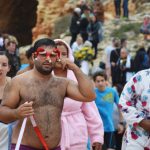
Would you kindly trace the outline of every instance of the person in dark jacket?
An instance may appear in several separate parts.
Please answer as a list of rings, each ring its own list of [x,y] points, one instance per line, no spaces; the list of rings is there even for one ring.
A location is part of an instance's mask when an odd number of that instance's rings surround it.
[[[85,7],[83,11],[83,14],[81,16],[80,31],[81,37],[82,37],[84,42],[88,40],[88,33],[87,29],[90,19],[90,17],[92,14],[89,7]]]
[[[79,35],[80,29],[80,19],[81,9],[77,7],[74,9],[73,15],[71,20],[70,29],[71,37],[72,37],[70,42],[70,46],[72,46],[72,45],[76,40],[78,33]]]
[[[98,48],[97,47],[100,40],[100,33],[99,32],[103,30],[101,29],[102,27],[101,23],[97,20],[96,15],[95,17],[94,15],[90,17],[91,19],[89,24],[87,28],[89,39],[89,41],[91,41],[93,49],[94,47],[95,52],[94,59],[98,58],[97,57]]]
[[[149,57],[143,45],[142,47],[140,47],[138,51],[136,53],[134,60],[134,71],[137,72],[142,70],[147,69],[150,67],[149,62]]]
[[[127,49],[123,47],[124,48],[121,48],[120,52],[120,56],[116,64],[117,69],[116,74],[116,76],[115,77],[117,82],[116,83],[121,85],[123,89],[124,86],[130,79],[133,75],[134,73],[133,64],[133,60],[129,53]]]
[[[6,54],[9,60],[10,64],[10,70],[7,74],[7,76],[12,77],[14,77],[18,71],[20,67],[20,59],[17,54],[16,49],[17,51],[17,43],[16,42],[12,40],[11,42],[11,40],[7,43],[6,48]]]
[[[115,49],[111,51],[110,56],[111,71],[112,83],[113,86],[115,86],[117,82],[115,77],[116,75],[116,68],[117,70],[116,66],[118,59],[119,61],[120,55],[120,40],[116,41],[116,43],[114,45]]]

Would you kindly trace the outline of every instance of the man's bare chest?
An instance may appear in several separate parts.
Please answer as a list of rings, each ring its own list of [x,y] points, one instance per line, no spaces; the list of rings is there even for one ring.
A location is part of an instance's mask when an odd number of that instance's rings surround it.
[[[43,83],[41,82],[28,82],[21,87],[20,93],[21,103],[23,103],[27,101],[32,101],[34,102],[33,106],[36,107],[41,107],[50,105],[56,107],[62,107],[65,95],[66,95],[66,88],[64,84],[56,82]]]

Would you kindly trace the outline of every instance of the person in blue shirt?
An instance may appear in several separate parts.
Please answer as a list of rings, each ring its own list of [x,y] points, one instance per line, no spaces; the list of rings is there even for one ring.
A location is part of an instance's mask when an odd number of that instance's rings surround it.
[[[98,110],[103,122],[104,128],[104,143],[103,148],[107,150],[111,150],[116,149],[115,131],[115,129],[113,119],[114,104],[116,103],[117,105],[118,106],[119,100],[119,97],[117,92],[114,88],[110,87],[107,87],[107,75],[102,71],[98,71],[93,75],[93,79],[95,83],[95,89],[96,97],[95,102],[97,106]],[[123,119],[121,114],[119,109],[119,111],[119,117],[120,121],[117,127],[118,127],[118,133],[123,133],[124,129],[123,124],[122,126]]]
[[[33,47],[31,47],[26,51],[25,55],[28,61],[28,64],[22,64],[20,69],[17,73],[17,75],[21,74],[32,69],[33,69],[34,65],[33,59],[32,55],[33,56],[35,51]]]

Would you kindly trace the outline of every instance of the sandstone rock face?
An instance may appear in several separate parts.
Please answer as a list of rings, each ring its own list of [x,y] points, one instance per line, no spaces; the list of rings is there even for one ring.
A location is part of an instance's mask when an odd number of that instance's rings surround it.
[[[35,26],[36,22],[36,13],[38,2],[37,0],[1,0],[0,5],[0,11],[1,9],[0,17],[0,33],[6,33],[11,34],[17,37],[18,41],[19,41],[20,45],[26,45],[32,42],[32,34],[31,29]]]
[[[35,40],[38,36],[42,34],[43,35],[47,35],[51,36],[53,32],[54,24],[54,22],[61,16],[65,14],[63,13],[67,13],[66,12],[64,7],[68,0],[39,0],[39,3],[37,11],[37,17],[38,15],[36,25],[33,29],[32,31],[33,35],[33,40]]]
[[[0,33],[8,33],[13,35],[16,36],[21,46],[27,45],[32,43],[32,41],[36,39],[39,35],[47,35],[51,36],[53,34],[54,24],[60,17],[65,15],[66,13],[71,12],[79,0],[1,0],[0,5],[0,11],[1,9],[0,18]],[[105,20],[109,19],[114,18],[114,5],[112,0],[100,0],[103,2],[105,14]],[[135,7],[138,5],[134,5],[136,4],[140,5],[140,0],[134,0],[138,2],[134,4],[130,2],[129,6],[130,12],[131,13],[135,12]],[[145,2],[147,0],[141,0]]]
[[[27,45],[32,43],[32,40],[36,39],[38,35],[44,34],[51,35],[53,30],[53,24],[55,20],[56,20],[65,13],[65,9],[64,6],[68,0],[1,0],[0,5],[0,11],[1,9],[0,18],[0,33],[7,33],[16,36],[21,46]]]
[[[63,16],[69,12],[72,12],[75,7],[79,4],[79,0],[39,0],[39,3],[37,11],[37,21],[36,25],[33,29],[32,31],[33,35],[33,40],[34,40],[40,35],[47,35],[51,36],[53,34],[54,30],[54,23],[62,16]],[[68,26],[69,28],[69,23]]]

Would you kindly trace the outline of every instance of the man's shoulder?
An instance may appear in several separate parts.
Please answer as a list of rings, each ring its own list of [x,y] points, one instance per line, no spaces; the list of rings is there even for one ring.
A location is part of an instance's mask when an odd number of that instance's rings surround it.
[[[27,71],[28,71],[30,70],[26,67],[27,68],[22,69],[17,72],[17,75],[21,74]]]
[[[64,82],[68,82],[70,80],[67,78],[63,77],[53,76],[52,79],[53,77],[53,81]]]
[[[31,71],[27,71],[25,72],[21,72],[23,73],[19,74],[12,78],[12,80],[19,81],[20,80],[22,80],[20,81],[25,80],[31,77]]]

